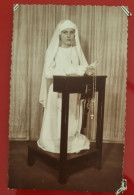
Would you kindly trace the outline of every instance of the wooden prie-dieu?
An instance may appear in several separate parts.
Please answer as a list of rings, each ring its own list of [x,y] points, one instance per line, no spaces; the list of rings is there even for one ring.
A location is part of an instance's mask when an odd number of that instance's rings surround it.
[[[89,150],[84,150],[78,153],[72,154],[68,154],[67,151],[68,128],[68,124],[69,104],[69,94],[74,93],[78,93],[82,94],[85,93],[85,92],[87,85],[91,85],[91,90],[93,90],[93,86],[94,78],[93,76],[54,76],[53,81],[53,91],[57,92],[62,93],[62,104],[61,123],[61,127],[60,150],[60,154],[56,154],[49,152],[47,152],[41,149],[35,144],[29,143],[28,148],[28,166],[32,166],[37,158],[48,164],[58,168],[59,172],[59,181],[61,184],[65,184],[67,180],[67,175],[72,164],[80,164],[80,166],[82,166],[82,162],[93,160],[93,165],[96,165],[97,169],[101,169],[102,144],[103,129],[104,109],[105,90],[106,76],[97,76],[95,77],[96,83],[95,91],[98,92],[97,118],[96,141],[94,145],[91,144],[91,146]]]

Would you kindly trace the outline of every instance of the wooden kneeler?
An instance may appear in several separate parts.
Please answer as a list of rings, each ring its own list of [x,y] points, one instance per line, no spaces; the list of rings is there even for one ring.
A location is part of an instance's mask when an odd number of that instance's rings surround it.
[[[31,166],[35,163],[36,160],[40,160],[55,168],[57,168],[59,172],[59,182],[64,185],[67,181],[68,173],[70,173],[71,172],[70,167],[74,165],[74,166],[77,165],[81,167],[84,162],[89,161],[94,162],[91,164],[97,168],[97,169],[101,169],[102,147],[103,126],[104,110],[105,88],[106,76],[96,76],[96,92],[98,92],[98,100],[97,121],[96,143],[92,144],[89,150],[85,150],[81,151],[78,153],[71,154],[67,154],[67,148],[68,128],[68,124],[69,102],[69,94],[72,93],[84,93],[86,89],[86,85],[90,84],[92,87],[93,81],[93,77],[91,76],[66,76],[68,77],[62,76],[54,76],[53,81],[53,90],[56,92],[62,93],[62,104],[61,129],[60,150],[60,154],[56,154],[49,152],[47,152],[39,148],[36,143],[29,143],[28,148],[28,165]]]

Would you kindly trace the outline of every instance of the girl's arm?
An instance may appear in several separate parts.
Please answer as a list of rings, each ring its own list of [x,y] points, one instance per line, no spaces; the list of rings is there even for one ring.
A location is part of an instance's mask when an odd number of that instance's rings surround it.
[[[55,63],[54,59],[50,67],[45,70],[45,77],[49,79],[52,79],[54,75],[65,76],[66,74],[64,70],[65,69],[57,69]]]

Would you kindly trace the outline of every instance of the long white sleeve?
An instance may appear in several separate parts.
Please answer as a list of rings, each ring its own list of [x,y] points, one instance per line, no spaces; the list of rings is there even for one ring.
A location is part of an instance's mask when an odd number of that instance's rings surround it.
[[[55,62],[56,61],[53,61],[50,67],[45,70],[45,77],[49,79],[52,79],[54,75],[61,75],[59,76],[63,75],[61,76],[66,75],[64,69],[65,68],[60,68],[60,69],[56,67]]]

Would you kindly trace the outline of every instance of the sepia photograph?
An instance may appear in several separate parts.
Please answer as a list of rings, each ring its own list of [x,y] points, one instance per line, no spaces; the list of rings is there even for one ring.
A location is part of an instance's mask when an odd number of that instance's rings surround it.
[[[9,128],[8,181],[8,189],[52,190],[86,192],[117,192],[122,185],[123,177],[123,159],[125,147],[125,129],[126,105],[127,54],[128,22],[127,16],[120,6],[102,6],[80,5],[27,5],[17,4],[13,6],[13,19],[11,64]]]

